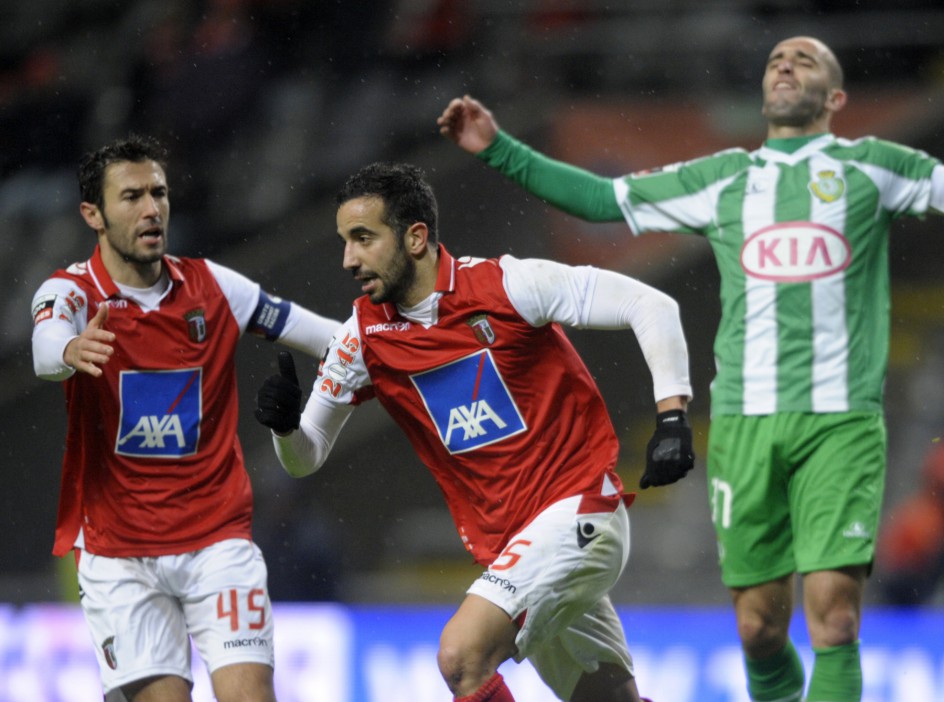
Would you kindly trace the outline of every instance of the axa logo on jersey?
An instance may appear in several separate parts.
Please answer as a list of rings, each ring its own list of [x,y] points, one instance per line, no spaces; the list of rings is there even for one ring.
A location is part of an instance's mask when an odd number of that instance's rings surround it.
[[[447,450],[453,454],[469,451],[504,439],[526,430],[526,424],[489,351],[483,350],[437,368],[411,377]]]
[[[762,228],[747,237],[742,247],[740,259],[743,270],[751,277],[777,282],[807,282],[837,274],[849,266],[852,258],[851,246],[843,235],[831,228],[810,222],[785,222]]]
[[[121,406],[115,450],[117,454],[138,457],[180,457],[194,454],[198,448],[200,424],[202,413],[202,368],[159,371],[122,371],[119,383]]]

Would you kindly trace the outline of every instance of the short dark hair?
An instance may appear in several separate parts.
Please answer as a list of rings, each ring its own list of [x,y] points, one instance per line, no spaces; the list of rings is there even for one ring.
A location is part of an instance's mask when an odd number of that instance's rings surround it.
[[[438,204],[431,186],[426,180],[423,170],[417,166],[405,163],[388,163],[378,162],[365,166],[348,179],[335,198],[338,207],[355,198],[376,196],[384,201],[383,221],[401,236],[414,223],[423,222],[429,231],[429,241],[434,244],[438,243]]]
[[[81,201],[95,204],[100,208],[104,208],[104,198],[103,191],[105,170],[109,165],[119,162],[135,162],[154,161],[166,170],[167,152],[161,143],[153,137],[132,134],[127,137],[112,142],[92,152],[86,153],[81,160],[78,170],[78,178]]]

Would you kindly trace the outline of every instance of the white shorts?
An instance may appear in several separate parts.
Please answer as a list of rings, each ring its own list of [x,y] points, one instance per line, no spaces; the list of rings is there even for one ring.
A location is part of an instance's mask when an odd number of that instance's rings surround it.
[[[601,662],[613,663],[633,674],[633,666],[621,623],[607,595],[620,576],[629,556],[630,532],[627,507],[620,495],[604,496],[585,495],[567,498],[548,507],[511,539],[501,554],[467,592],[484,598],[501,608],[521,626],[516,641],[518,649],[517,662],[527,658],[547,685],[562,699],[569,699],[581,675],[597,671]]]
[[[138,680],[152,676],[175,675],[192,682],[190,637],[210,673],[227,664],[252,662],[273,665],[273,623],[267,587],[267,571],[261,551],[252,541],[232,538],[200,550],[179,555],[137,558],[110,558],[81,551],[78,566],[80,601],[95,647],[105,693]]]

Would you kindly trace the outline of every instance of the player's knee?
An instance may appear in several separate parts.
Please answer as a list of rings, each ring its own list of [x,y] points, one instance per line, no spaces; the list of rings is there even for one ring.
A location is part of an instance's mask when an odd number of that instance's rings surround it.
[[[471,694],[487,680],[495,670],[490,670],[487,662],[483,656],[476,654],[475,650],[454,640],[444,639],[440,642],[440,646],[437,656],[437,661],[441,675],[452,693],[457,696]]]
[[[752,658],[765,658],[781,650],[787,641],[788,629],[781,625],[774,619],[762,616],[761,614],[752,612],[738,617],[738,632],[744,651]]]
[[[465,672],[468,664],[462,650],[458,647],[441,643],[437,656],[438,667],[443,678],[453,694],[457,694],[464,687],[463,681],[467,676]]]
[[[821,624],[821,630],[818,643],[827,646],[837,646],[852,643],[858,639],[860,623],[860,618],[857,610],[852,607],[835,607],[826,612]]]

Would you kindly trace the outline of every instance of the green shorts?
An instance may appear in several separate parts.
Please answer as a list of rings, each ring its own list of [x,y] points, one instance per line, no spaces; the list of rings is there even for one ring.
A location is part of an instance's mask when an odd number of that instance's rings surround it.
[[[883,415],[871,411],[822,414],[786,413],[761,416],[724,415],[713,418],[710,429],[707,462],[712,518],[716,532],[723,583],[729,587],[744,587],[767,582],[794,572],[804,573],[872,562],[884,488],[887,441]]]

